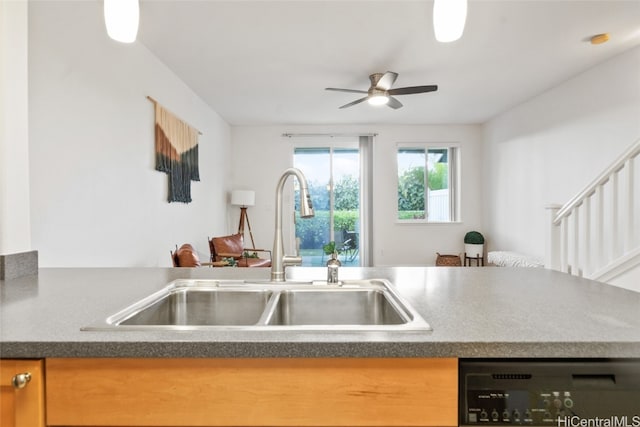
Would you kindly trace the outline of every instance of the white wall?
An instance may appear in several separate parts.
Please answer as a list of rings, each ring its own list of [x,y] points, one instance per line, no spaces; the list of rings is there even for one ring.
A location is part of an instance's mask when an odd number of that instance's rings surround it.
[[[487,231],[494,238],[489,247],[500,250],[515,250],[542,257],[545,249],[546,217],[544,206],[551,203],[563,203],[587,185],[640,136],[640,47],[636,47],[580,74],[529,101],[517,106],[486,123],[483,129],[484,159],[486,166],[484,171],[485,189],[484,218]]]
[[[31,239],[29,197],[28,103],[28,81],[27,77],[28,61],[28,4],[26,0],[0,2],[0,191],[0,255],[31,250]]]
[[[192,242],[203,258],[208,258],[207,234],[222,232],[226,226],[226,194],[229,182],[230,127],[174,74],[139,42],[128,45],[109,40],[104,27],[102,2],[47,2],[30,2],[29,24],[30,154],[32,245],[39,251],[41,267],[134,266],[171,266],[169,252],[177,243]],[[199,164],[201,181],[192,183],[192,204],[167,203],[167,175],[154,170],[154,125],[153,104],[145,98],[148,94],[203,133],[200,139]]]
[[[481,153],[480,138],[480,126],[389,126],[375,125],[355,126],[241,126],[232,128],[232,180],[234,187],[256,190],[256,205],[248,210],[257,247],[272,248],[273,239],[275,202],[275,187],[282,171],[292,165],[294,139],[282,137],[282,133],[377,133],[374,143],[373,250],[373,262],[375,266],[392,265],[434,265],[437,253],[463,253],[463,237],[466,232],[481,227]],[[418,225],[398,224],[396,220],[397,181],[396,168],[396,145],[400,142],[457,142],[461,144],[462,166],[462,223]],[[235,231],[239,211],[238,207],[230,209],[230,231]],[[291,194],[287,193],[285,213],[291,212]],[[290,234],[284,238],[286,243],[292,239]],[[285,220],[290,220],[293,215],[285,214]]]

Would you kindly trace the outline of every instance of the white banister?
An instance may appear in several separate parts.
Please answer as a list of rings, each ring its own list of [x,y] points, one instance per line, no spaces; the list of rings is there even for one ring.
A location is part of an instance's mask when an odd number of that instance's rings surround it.
[[[640,152],[640,139],[639,139],[630,147],[591,183],[575,196],[561,208],[556,217],[555,225],[558,225],[561,218],[568,214],[571,210],[585,199],[593,194],[597,186],[605,184],[613,174],[623,168],[627,161],[636,157]]]
[[[580,236],[580,241],[584,242],[583,249],[583,257],[581,265],[583,266],[582,271],[582,276],[587,276],[590,272],[592,268],[591,249],[591,200],[588,200],[583,203],[584,214],[584,218],[583,222],[582,233]]]
[[[561,237],[560,252],[560,264],[562,272],[569,272],[568,255],[569,252],[568,247],[568,233],[569,229],[568,224],[568,216],[566,216],[561,219],[560,230]]]
[[[595,217],[595,231],[596,235],[595,242],[596,254],[597,260],[593,269],[600,267],[599,261],[605,258],[604,241],[604,189],[602,185],[598,185],[596,188],[595,197],[596,212]]]
[[[611,235],[610,244],[611,258],[614,259],[620,255],[619,246],[620,241],[619,236],[619,186],[618,171],[614,171],[612,174],[611,184],[612,199],[610,207],[611,211]]]
[[[547,205],[549,229],[547,235],[545,264],[547,268],[558,270],[580,276],[591,277],[595,274],[601,276],[603,269],[610,265],[615,265],[615,260],[636,252],[640,246],[640,232],[635,229],[640,227],[636,203],[639,190],[636,185],[635,162],[640,153],[640,139],[638,139],[593,181],[561,207],[554,205]]]
[[[633,158],[626,160],[624,168],[626,172],[626,193],[624,198],[625,202],[623,213],[624,229],[628,230],[628,232],[624,233],[623,242],[623,250],[625,254],[633,248],[633,243],[635,239],[636,226],[634,218],[634,207],[635,203],[634,194],[634,178],[635,180],[634,171],[634,163]]]
[[[560,245],[560,228],[553,225],[557,214],[561,207],[559,204],[553,204],[545,207],[548,213],[548,230],[546,242],[545,261],[545,268],[556,270],[561,270],[560,259],[560,254],[561,250]]]
[[[579,239],[580,235],[580,207],[583,204],[576,206],[576,207],[572,216],[573,220],[573,240],[571,248],[572,250],[573,256],[571,273],[577,276],[581,276],[580,259],[580,243]]]

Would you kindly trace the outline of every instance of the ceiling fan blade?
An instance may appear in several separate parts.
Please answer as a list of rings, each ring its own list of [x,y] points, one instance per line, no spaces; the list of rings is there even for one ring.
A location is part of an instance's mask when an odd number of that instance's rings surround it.
[[[437,91],[438,87],[437,85],[427,85],[425,86],[419,86],[407,87],[392,89],[388,91],[389,95],[400,95],[413,94]]]
[[[385,90],[389,90],[398,77],[398,74],[394,72],[387,71],[387,72],[382,75],[382,76],[375,85],[375,87]]]
[[[360,93],[364,94],[368,93],[367,91],[359,90],[347,89],[337,88],[333,88],[329,87],[331,88],[325,88],[325,90],[334,91],[344,92],[353,93]]]
[[[387,105],[390,107],[394,109],[398,109],[402,107],[403,105],[402,103],[395,98],[390,96]]]
[[[347,108],[360,103],[368,99],[368,96],[359,99],[352,102],[339,107],[341,109]]]

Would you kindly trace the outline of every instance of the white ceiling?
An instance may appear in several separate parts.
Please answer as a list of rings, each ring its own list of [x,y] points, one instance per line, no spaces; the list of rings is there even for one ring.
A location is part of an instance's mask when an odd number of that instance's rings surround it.
[[[466,27],[461,40],[446,44],[435,42],[432,26],[432,1],[327,1],[292,0],[288,1],[218,1],[142,0],[139,40],[151,50],[231,125],[282,124],[424,124],[481,123],[506,110],[625,50],[640,45],[640,1],[510,0],[494,1],[470,0]],[[367,90],[369,85],[368,74],[388,71],[400,73],[394,87],[437,84],[440,90],[433,93],[398,96],[404,107],[398,110],[361,104],[341,111],[338,107],[360,97],[356,94],[324,91],[325,86]],[[588,37],[608,31],[612,39],[603,45],[590,45]]]

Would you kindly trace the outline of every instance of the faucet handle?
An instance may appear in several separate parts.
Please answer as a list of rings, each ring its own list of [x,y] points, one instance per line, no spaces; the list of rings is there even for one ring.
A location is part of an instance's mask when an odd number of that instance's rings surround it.
[[[298,266],[302,264],[302,257],[298,255],[284,255],[283,258],[283,265],[286,266]]]

